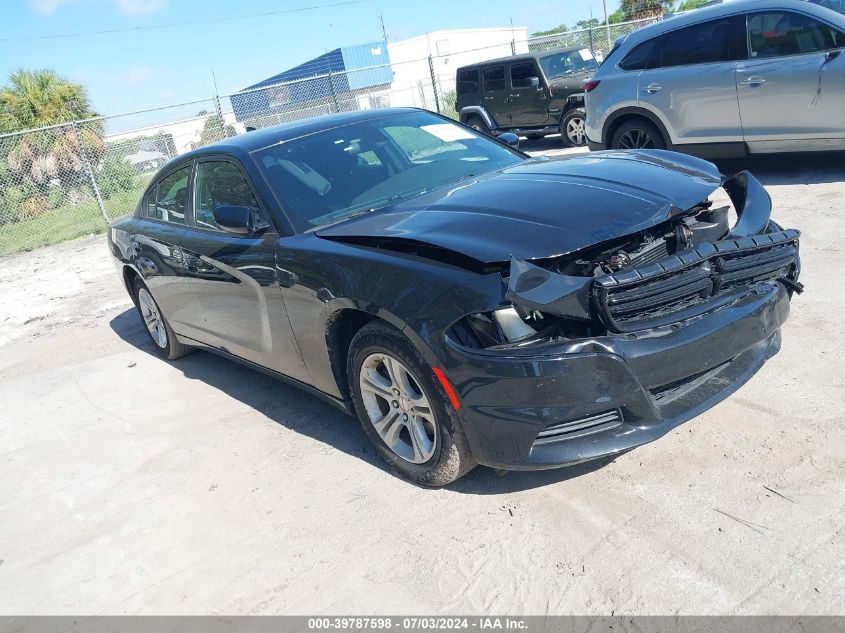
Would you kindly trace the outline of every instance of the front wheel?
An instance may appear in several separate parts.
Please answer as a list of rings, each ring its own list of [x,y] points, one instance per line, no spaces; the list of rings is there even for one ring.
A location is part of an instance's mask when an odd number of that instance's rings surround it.
[[[444,486],[456,480],[475,466],[468,444],[454,412],[432,370],[413,346],[399,331],[384,323],[374,322],[361,329],[350,343],[347,371],[350,391],[356,413],[365,432],[380,454],[402,477],[419,484],[429,486]]]
[[[655,126],[644,119],[639,118],[623,122],[614,133],[611,143],[611,149],[665,149],[666,145],[662,136]]]
[[[491,130],[481,117],[477,116],[472,116],[465,122],[468,126],[479,132],[489,135],[491,134]]]
[[[586,112],[584,108],[574,108],[563,115],[560,125],[560,131],[564,144],[568,147],[581,147],[586,145],[587,140],[585,128]]]

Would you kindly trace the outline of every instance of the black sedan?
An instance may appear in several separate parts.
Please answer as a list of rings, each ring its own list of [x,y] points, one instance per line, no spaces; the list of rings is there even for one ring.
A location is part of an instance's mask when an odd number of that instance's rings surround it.
[[[180,156],[160,170],[132,215],[110,226],[109,247],[159,356],[173,360],[197,347],[217,352],[286,379],[357,416],[374,445],[402,476],[425,485],[447,485],[479,463],[502,469],[543,469],[612,455],[655,439],[730,395],[777,352],[792,293],[800,290],[797,230],[785,230],[770,220],[770,198],[747,171],[726,179],[709,162],[664,151],[609,152],[553,159],[532,158],[503,142],[426,111],[395,109],[339,114],[253,131]],[[707,199],[719,187],[726,189],[738,217],[731,227],[731,210]]]

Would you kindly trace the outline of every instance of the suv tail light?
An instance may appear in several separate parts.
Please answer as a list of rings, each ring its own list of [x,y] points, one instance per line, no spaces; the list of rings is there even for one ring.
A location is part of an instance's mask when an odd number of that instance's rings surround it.
[[[594,90],[600,84],[601,80],[589,80],[584,82],[583,87],[584,93],[588,93]]]

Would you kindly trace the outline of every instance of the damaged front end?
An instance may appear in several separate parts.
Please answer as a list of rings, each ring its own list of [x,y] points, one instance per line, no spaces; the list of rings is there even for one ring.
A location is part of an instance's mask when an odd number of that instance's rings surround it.
[[[731,206],[715,207],[709,198],[686,210],[667,208],[666,220],[650,228],[556,257],[531,261],[514,257],[502,277],[506,287],[503,306],[490,312],[470,314],[455,322],[447,333],[451,340],[464,348],[492,350],[520,348],[639,331],[682,323],[726,306],[763,284],[781,283],[790,293],[801,292],[798,230],[783,230],[770,220],[771,200],[761,184],[749,172],[742,172],[722,182],[738,219],[730,226]]]

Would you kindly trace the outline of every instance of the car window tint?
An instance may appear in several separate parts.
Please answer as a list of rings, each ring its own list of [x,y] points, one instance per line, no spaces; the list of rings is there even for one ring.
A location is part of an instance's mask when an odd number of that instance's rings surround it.
[[[184,225],[188,199],[188,185],[190,177],[191,167],[188,165],[173,172],[163,178],[148,193],[145,209],[145,215],[151,218]]]
[[[494,67],[484,69],[484,87],[485,91],[500,91],[505,89],[505,79],[504,66]]]
[[[472,70],[467,70],[458,72],[457,90],[457,94],[477,94],[479,91],[479,71],[476,69]]]
[[[619,62],[618,66],[624,70],[643,70],[652,67],[659,38],[654,38],[636,46]]]
[[[196,226],[201,228],[224,231],[215,221],[213,214],[215,208],[219,206],[243,206],[252,210],[255,224],[259,224],[265,221],[261,216],[260,208],[242,172],[234,163],[227,161],[205,161],[198,163],[195,181],[194,210]]]
[[[419,111],[362,121],[294,139],[253,152],[256,161],[297,231],[303,231],[411,198],[426,191],[522,161],[519,154],[484,135],[432,114]]]
[[[817,52],[845,46],[845,34],[808,16],[786,11],[756,13],[748,15],[748,35],[752,58],[767,58]]]
[[[527,88],[531,87],[530,78],[539,76],[533,63],[525,63],[511,66],[510,71],[511,81],[511,85],[514,89]]]
[[[660,67],[666,67],[731,61],[744,58],[747,49],[744,30],[744,16],[733,16],[706,22],[671,32],[663,36],[660,59]]]

